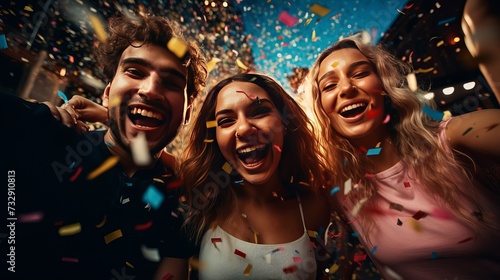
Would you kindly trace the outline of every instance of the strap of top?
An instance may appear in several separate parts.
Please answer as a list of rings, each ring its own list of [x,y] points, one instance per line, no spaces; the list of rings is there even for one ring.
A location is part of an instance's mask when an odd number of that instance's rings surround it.
[[[300,197],[297,192],[296,194],[297,198],[300,212],[301,216],[302,224],[303,224],[304,232],[306,233],[307,231],[304,218],[303,211],[301,203]]]

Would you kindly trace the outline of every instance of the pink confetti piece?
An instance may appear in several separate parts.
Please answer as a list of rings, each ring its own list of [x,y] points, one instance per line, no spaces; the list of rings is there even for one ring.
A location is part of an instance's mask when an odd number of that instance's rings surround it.
[[[275,149],[281,153],[282,152],[281,148],[277,145],[273,145]]]
[[[405,183],[404,181],[404,187],[406,188],[411,187],[411,186],[410,182],[406,181]]]
[[[241,251],[237,249],[235,249],[234,254],[235,254],[243,258],[246,258],[246,254]]]
[[[471,237],[469,237],[465,239],[458,242],[457,244],[460,244],[465,243],[472,240],[474,238]]]
[[[252,100],[256,99],[256,96],[252,94],[248,94],[244,91],[242,90],[238,90],[235,92],[240,93],[242,93],[246,95],[250,100]]]
[[[446,209],[436,208],[431,213],[431,215],[437,218],[448,220],[454,219],[453,218],[454,216],[448,211]]]
[[[80,166],[72,176],[70,177],[69,181],[72,182],[80,175],[83,168]]]
[[[286,274],[288,274],[296,272],[298,269],[296,265],[294,265],[287,267],[283,268],[283,272]]]
[[[299,20],[295,17],[289,14],[287,11],[284,10],[279,14],[278,19],[278,20],[285,24],[289,28],[294,26],[297,22]]]
[[[389,122],[391,118],[390,119],[390,114],[387,114],[383,122],[383,124],[385,124],[389,123]]]
[[[40,222],[43,218],[45,213],[38,211],[35,212],[18,215],[18,221],[21,223],[33,223]]]
[[[66,257],[62,257],[61,261],[65,262],[69,262],[78,263],[79,261],[79,259],[78,258]]]

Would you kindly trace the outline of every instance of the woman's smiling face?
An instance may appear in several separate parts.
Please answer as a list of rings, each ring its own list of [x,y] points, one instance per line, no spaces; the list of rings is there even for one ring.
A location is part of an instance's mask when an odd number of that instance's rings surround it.
[[[217,97],[215,117],[217,123],[216,138],[221,152],[225,158],[240,175],[248,182],[254,184],[263,184],[273,177],[278,175],[277,169],[280,161],[284,138],[285,128],[279,114],[268,93],[262,88],[250,82],[235,81],[222,88]]]

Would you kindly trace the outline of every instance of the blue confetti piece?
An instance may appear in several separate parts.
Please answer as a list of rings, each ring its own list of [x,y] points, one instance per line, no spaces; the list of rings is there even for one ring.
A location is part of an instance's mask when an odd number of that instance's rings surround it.
[[[381,151],[382,148],[378,147],[380,148],[372,148],[368,149],[368,150],[366,154],[368,156],[375,155],[379,155]]]
[[[436,252],[432,252],[431,257],[431,259],[437,259],[438,257],[438,253]]]
[[[0,49],[7,49],[8,47],[8,45],[6,39],[5,34],[0,34]]]
[[[341,187],[337,186],[330,191],[330,196],[334,196],[333,195],[341,189],[339,188]]]
[[[433,119],[437,121],[441,121],[444,117],[444,113],[442,112],[436,111],[425,105],[422,108],[423,112]]]
[[[359,235],[359,233],[357,232],[353,232],[351,235],[355,237],[358,237]]]
[[[244,180],[243,179],[241,180],[237,181],[239,180],[233,182],[236,184],[243,184]]]
[[[124,184],[128,187],[132,187],[133,185],[133,183],[131,182],[127,182]]]
[[[454,21],[456,18],[457,17],[452,17],[444,20],[442,20],[438,22],[438,26],[443,25],[450,22]]]
[[[344,167],[347,165],[347,159],[344,159],[343,163]]]
[[[378,248],[378,246],[374,246],[372,250],[371,251],[372,256],[376,251]]]
[[[154,187],[151,184],[145,192],[142,198],[144,202],[150,204],[153,209],[158,209],[162,203],[164,199],[164,197],[162,193]]]
[[[70,165],[69,168],[72,170],[74,167],[76,163],[74,160]]]
[[[319,227],[321,228],[318,230],[318,237],[322,236],[324,233],[325,229],[323,227]]]
[[[58,90],[58,95],[63,101],[64,99],[64,103],[67,104],[68,104],[68,99],[67,97],[62,91]]]

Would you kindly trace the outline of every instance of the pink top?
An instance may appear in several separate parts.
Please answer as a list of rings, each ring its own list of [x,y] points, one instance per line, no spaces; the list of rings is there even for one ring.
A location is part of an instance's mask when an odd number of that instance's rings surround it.
[[[377,174],[374,179],[378,185],[378,189],[374,197],[376,211],[371,211],[376,225],[370,230],[369,241],[360,239],[367,252],[386,279],[500,279],[500,231],[477,222],[473,228],[466,223],[458,220],[449,212],[444,209],[440,209],[435,201],[423,192],[420,184],[414,180],[415,176],[412,170],[405,169],[404,164],[400,162],[390,168]],[[483,208],[483,216],[485,220],[495,221],[499,227],[498,217],[491,217],[492,213],[500,213],[500,197],[478,184],[470,185],[482,193],[479,203]],[[351,224],[360,237],[365,237],[366,233],[357,221]],[[346,205],[349,210],[348,217],[352,220],[357,219],[350,214],[352,207]],[[471,217],[474,210],[470,207]],[[443,140],[443,132],[440,139]],[[426,214],[420,215],[421,211]]]

